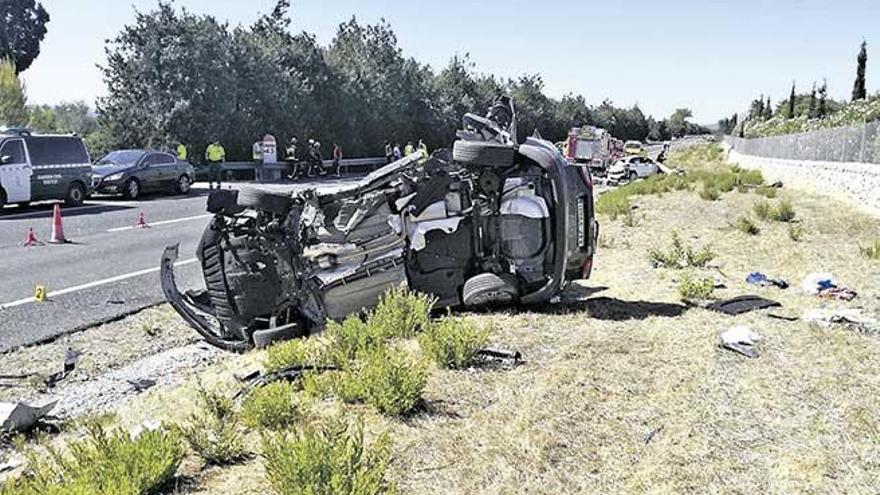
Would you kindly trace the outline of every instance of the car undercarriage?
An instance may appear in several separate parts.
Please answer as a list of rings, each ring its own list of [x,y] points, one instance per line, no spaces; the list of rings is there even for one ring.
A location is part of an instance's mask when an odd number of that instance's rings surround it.
[[[214,191],[208,199],[208,211],[215,214],[197,249],[207,290],[182,294],[175,285],[173,267],[178,248],[167,247],[162,260],[162,287],[169,302],[209,343],[228,350],[241,351],[283,338],[290,338],[321,329],[329,318],[337,320],[373,307],[388,288],[404,283],[411,290],[436,296],[438,307],[480,306],[490,304],[535,304],[556,297],[569,280],[589,277],[598,229],[593,214],[592,186],[587,169],[567,163],[550,143],[534,138],[516,144],[516,119],[512,101],[502,97],[485,117],[468,114],[452,150],[439,150],[426,159],[416,153],[375,171],[353,186],[333,193],[319,193],[315,188],[287,195],[252,189]]]

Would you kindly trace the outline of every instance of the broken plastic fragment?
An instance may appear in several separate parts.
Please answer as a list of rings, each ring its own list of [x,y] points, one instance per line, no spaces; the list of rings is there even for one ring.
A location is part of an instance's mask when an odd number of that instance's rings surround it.
[[[0,402],[0,431],[10,431],[23,432],[28,430],[38,421],[49,413],[54,408],[58,401],[56,398],[39,403],[33,404],[22,402]]]

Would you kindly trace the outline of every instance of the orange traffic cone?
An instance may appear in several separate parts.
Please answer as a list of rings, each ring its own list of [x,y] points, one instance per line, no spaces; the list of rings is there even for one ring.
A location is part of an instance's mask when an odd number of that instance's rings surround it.
[[[137,228],[150,228],[149,224],[146,222],[144,214],[142,210],[141,210],[139,214],[137,222],[135,226]]]
[[[36,237],[32,227],[29,227],[26,240],[24,244],[25,247],[29,247],[43,244],[36,238]]]
[[[52,236],[49,242],[55,244],[63,244],[69,242],[64,235],[61,214],[61,209],[59,204],[55,204],[53,214],[53,223]]]

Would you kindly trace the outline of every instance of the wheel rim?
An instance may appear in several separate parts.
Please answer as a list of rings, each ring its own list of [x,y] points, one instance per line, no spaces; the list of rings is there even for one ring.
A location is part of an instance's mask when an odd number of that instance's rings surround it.
[[[128,192],[131,197],[135,197],[138,195],[139,189],[137,182],[133,181],[129,184]]]
[[[189,188],[189,181],[187,177],[183,176],[179,179],[179,187],[180,191],[184,193],[188,192]]]
[[[79,188],[75,187],[74,186],[71,190],[70,194],[70,198],[72,201],[77,203],[81,201],[82,197],[82,192]]]

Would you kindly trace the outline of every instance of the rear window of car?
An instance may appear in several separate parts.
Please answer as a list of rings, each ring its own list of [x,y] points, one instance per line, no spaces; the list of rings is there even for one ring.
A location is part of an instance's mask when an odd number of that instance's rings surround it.
[[[48,165],[87,164],[90,162],[86,149],[81,139],[76,137],[63,137],[35,136],[27,139],[27,144],[31,160],[33,166]]]

